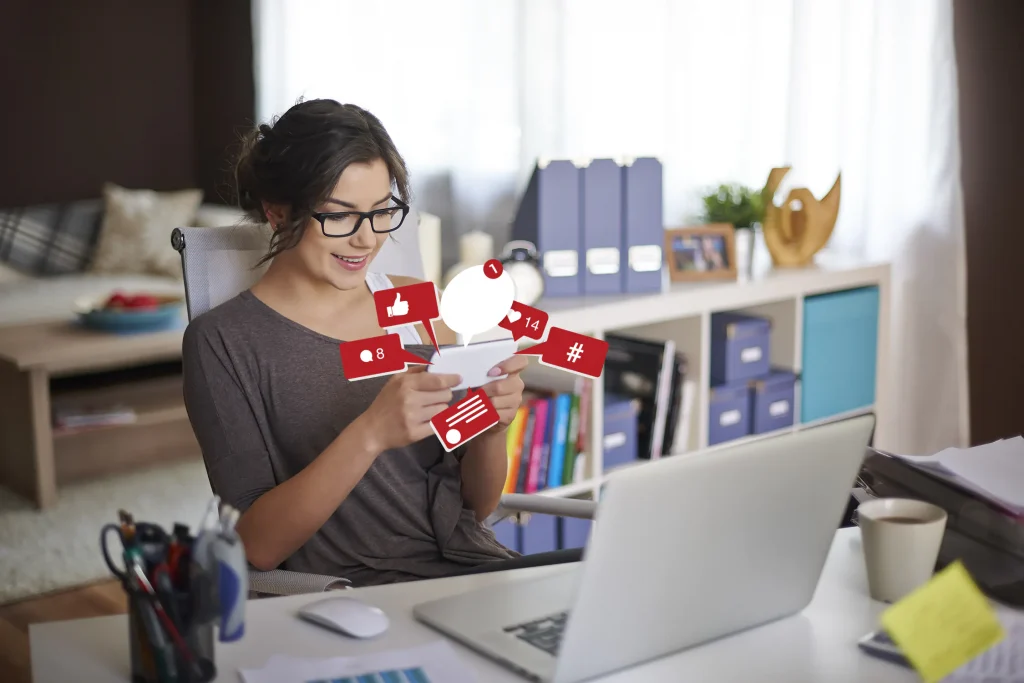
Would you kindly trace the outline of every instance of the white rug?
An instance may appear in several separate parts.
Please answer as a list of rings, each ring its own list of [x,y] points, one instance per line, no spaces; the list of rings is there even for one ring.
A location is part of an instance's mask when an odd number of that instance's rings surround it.
[[[117,522],[117,511],[122,508],[133,514],[137,520],[157,523],[170,530],[174,522],[181,522],[195,530],[212,495],[203,463],[197,460],[138,471],[106,479],[61,487],[58,491],[58,505],[52,509],[41,512],[32,507],[29,502],[5,488],[0,487],[0,604],[97,581],[112,576],[103,560],[99,544],[100,530],[105,523]],[[117,548],[117,536],[111,533],[109,540]]]

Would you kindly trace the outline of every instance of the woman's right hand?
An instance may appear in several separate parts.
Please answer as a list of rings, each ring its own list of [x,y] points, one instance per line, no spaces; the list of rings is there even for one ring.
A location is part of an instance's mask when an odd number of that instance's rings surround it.
[[[460,384],[461,378],[453,374],[432,374],[426,372],[426,366],[418,365],[391,376],[369,408],[363,414],[364,423],[375,450],[382,451],[407,445],[422,440],[432,434],[430,420],[447,407],[452,398],[452,388]]]

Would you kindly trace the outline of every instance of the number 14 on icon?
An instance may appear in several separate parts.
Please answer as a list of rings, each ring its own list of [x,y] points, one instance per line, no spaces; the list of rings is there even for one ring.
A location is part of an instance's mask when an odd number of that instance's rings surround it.
[[[546,330],[549,317],[546,312],[513,300],[511,309],[503,319],[499,322],[498,326],[512,333],[513,339],[517,341],[523,337],[535,340],[542,339]]]

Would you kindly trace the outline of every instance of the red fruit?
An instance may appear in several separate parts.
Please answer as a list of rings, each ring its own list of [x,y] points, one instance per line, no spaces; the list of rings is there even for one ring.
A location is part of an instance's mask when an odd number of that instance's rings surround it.
[[[126,307],[128,304],[129,298],[120,292],[114,292],[107,300],[104,305],[105,308],[117,308]]]
[[[133,309],[153,309],[157,308],[159,303],[157,298],[155,296],[143,294],[134,296],[128,299],[127,306]]]

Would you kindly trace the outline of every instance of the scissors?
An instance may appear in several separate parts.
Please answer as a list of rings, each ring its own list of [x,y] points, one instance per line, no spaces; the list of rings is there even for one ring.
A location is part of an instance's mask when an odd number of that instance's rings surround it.
[[[112,559],[108,546],[108,538],[111,531],[117,533],[118,539],[121,543],[122,547],[122,559],[131,543],[125,537],[125,532],[121,525],[111,523],[103,526],[100,533],[100,541],[101,549],[105,563],[113,575],[118,578],[127,590],[130,584],[126,570],[116,566]]]

